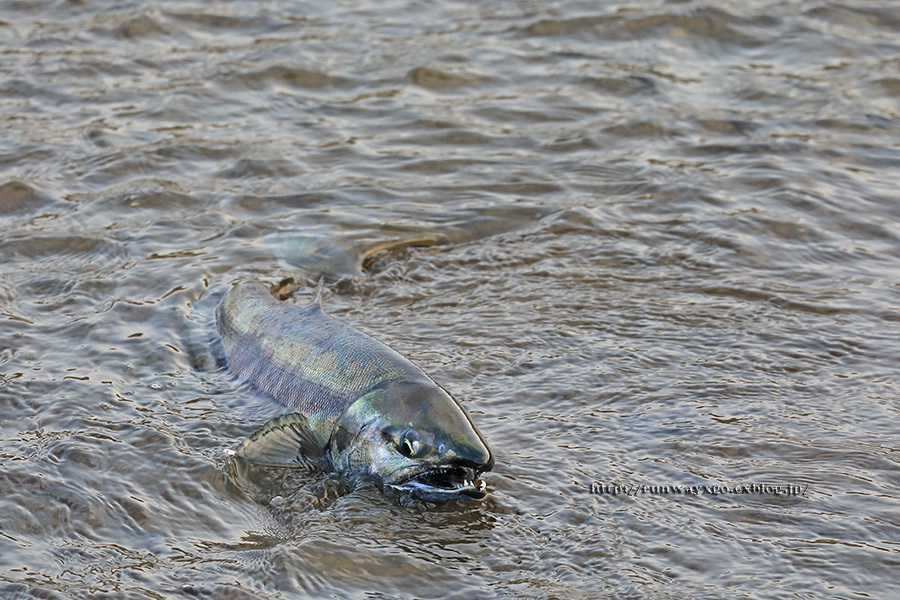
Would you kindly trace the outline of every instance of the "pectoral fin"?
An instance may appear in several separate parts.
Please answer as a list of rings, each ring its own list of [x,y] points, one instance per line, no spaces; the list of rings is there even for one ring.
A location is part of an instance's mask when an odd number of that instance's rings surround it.
[[[324,456],[317,439],[304,416],[298,413],[289,413],[271,419],[259,430],[243,441],[235,453],[236,457],[261,465],[288,467],[310,467],[321,468]]]

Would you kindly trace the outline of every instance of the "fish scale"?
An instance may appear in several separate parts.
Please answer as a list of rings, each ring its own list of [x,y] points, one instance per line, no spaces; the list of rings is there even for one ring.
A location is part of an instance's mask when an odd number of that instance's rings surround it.
[[[277,300],[266,286],[258,283],[243,283],[232,288],[226,295],[217,312],[218,326],[229,365],[232,371],[284,404],[306,414],[331,420],[353,401],[380,382],[402,377],[411,378],[427,377],[423,372],[401,355],[373,338],[328,317],[317,300],[303,308]]]

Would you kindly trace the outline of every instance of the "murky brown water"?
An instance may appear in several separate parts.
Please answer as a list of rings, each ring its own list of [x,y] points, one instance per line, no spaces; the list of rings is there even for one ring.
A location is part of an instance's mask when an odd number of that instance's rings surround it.
[[[900,596],[900,455],[898,449],[900,346],[900,5],[886,1],[380,2],[0,1],[0,598],[887,598]],[[340,496],[324,476],[233,471],[227,453],[279,408],[224,371],[197,371],[190,350],[208,340],[215,297],[241,276],[275,280],[296,272],[288,263],[324,237],[354,252],[396,239],[434,238],[438,245],[410,248],[375,262],[367,274],[329,287],[329,311],[402,351],[461,399],[492,445],[497,461],[486,501],[430,508],[404,507],[366,486]],[[597,485],[745,485],[807,485],[805,494],[597,494]],[[336,253],[335,272],[349,269]]]

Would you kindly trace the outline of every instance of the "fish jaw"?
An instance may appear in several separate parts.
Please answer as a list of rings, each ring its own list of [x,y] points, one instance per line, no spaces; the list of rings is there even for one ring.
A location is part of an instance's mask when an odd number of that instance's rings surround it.
[[[481,499],[486,496],[486,483],[478,477],[482,472],[469,467],[455,466],[437,466],[433,468],[418,469],[402,478],[394,477],[394,482],[384,484],[393,490],[405,493],[422,500]]]

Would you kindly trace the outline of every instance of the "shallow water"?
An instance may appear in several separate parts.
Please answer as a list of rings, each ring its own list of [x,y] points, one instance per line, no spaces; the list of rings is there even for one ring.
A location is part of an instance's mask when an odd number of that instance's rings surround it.
[[[900,457],[897,444],[900,353],[900,174],[900,6],[877,1],[389,2],[0,1],[0,598],[463,598],[888,598],[900,595]],[[215,298],[239,278],[277,279],[304,271],[292,265],[319,241],[335,244],[327,297],[328,311],[412,358],[461,400],[491,444],[497,460],[485,501],[409,508],[367,485],[345,490],[327,475],[236,468],[228,453],[279,408],[224,371],[201,371]],[[606,485],[791,485],[804,493],[611,494]],[[395,240],[419,240],[355,271],[360,253]]]

